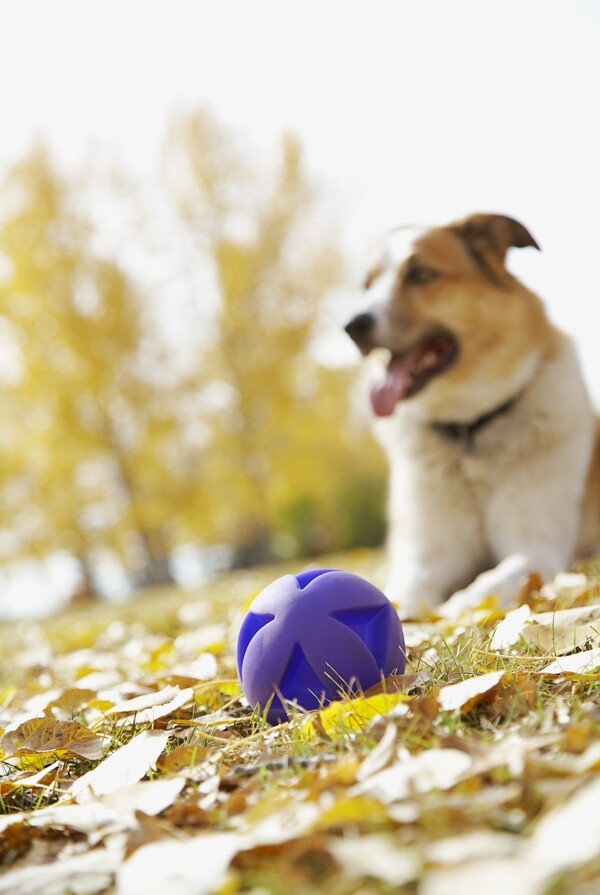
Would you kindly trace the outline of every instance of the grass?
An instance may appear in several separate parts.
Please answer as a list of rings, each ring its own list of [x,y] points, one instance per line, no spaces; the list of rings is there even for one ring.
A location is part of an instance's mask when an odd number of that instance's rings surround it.
[[[513,871],[526,881],[522,893],[589,893],[599,884],[600,832],[582,799],[600,767],[599,675],[594,668],[549,675],[542,670],[561,652],[582,653],[599,640],[589,620],[599,603],[599,563],[586,565],[587,585],[542,596],[535,580],[514,601],[528,604],[534,614],[509,648],[492,650],[492,636],[505,615],[492,601],[454,622],[433,618],[405,625],[409,656],[405,675],[307,716],[294,712],[289,722],[272,728],[241,697],[234,663],[235,637],[249,600],[278,574],[299,570],[279,567],[230,574],[193,592],[170,589],[145,592],[120,607],[94,603],[73,606],[47,620],[6,624],[0,632],[0,710],[3,758],[0,792],[0,891],[80,891],[132,895],[137,891],[286,893],[449,893],[475,885],[493,892],[493,880]],[[323,561],[322,566],[344,568],[382,586],[385,560],[380,552],[363,551]],[[95,782],[74,797],[71,786],[111,757],[116,764],[105,791]],[[572,821],[581,800],[581,823],[590,840],[584,850]],[[578,618],[565,628],[556,610],[580,607]],[[540,646],[539,632],[552,612],[552,642]],[[98,861],[97,878],[78,868],[81,860]],[[15,748],[14,729],[27,736],[26,748]],[[202,857],[206,881],[189,852]],[[551,845],[561,833],[561,855]],[[572,634],[576,650],[564,649]]]

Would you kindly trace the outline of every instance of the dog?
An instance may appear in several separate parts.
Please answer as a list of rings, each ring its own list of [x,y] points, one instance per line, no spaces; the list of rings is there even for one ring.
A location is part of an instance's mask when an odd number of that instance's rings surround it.
[[[596,421],[572,340],[552,324],[540,299],[507,270],[505,262],[509,248],[540,248],[524,225],[506,215],[478,213],[442,226],[427,228],[402,227],[390,233],[366,280],[366,307],[344,327],[363,355],[386,348],[389,362],[371,391],[376,433],[388,456],[390,467],[388,552],[391,572],[386,592],[405,619],[427,612],[451,617],[495,593],[505,604],[532,572],[549,579],[579,557],[597,552],[600,546],[600,450]]]

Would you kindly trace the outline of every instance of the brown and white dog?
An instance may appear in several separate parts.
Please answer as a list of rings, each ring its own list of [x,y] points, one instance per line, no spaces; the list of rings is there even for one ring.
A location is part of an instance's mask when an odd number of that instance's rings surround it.
[[[390,460],[389,541],[391,573],[387,592],[404,617],[414,616],[452,597],[438,612],[451,615],[493,593],[507,600],[529,573],[537,572],[546,578],[568,567],[574,558],[600,549],[600,451],[597,446],[595,420],[572,341],[549,322],[541,301],[506,269],[505,258],[509,247],[539,247],[525,227],[512,218],[494,214],[476,214],[442,227],[394,230],[366,282],[366,307],[345,328],[365,356],[374,348],[386,348],[391,359],[370,396],[377,417],[376,432]]]

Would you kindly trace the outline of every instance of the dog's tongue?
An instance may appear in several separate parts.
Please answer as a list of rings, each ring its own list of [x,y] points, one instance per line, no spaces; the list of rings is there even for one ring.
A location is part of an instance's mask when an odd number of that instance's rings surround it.
[[[373,386],[371,393],[371,404],[376,415],[382,417],[388,416],[392,414],[397,403],[404,398],[412,382],[412,372],[417,360],[416,354],[420,353],[418,345],[404,356],[393,358],[387,368],[384,378]]]
[[[456,350],[453,340],[443,335],[435,335],[423,339],[402,355],[392,357],[382,381],[374,386],[371,392],[371,404],[376,415],[384,417],[392,414],[397,403],[420,390],[435,374],[444,369],[453,358]]]
[[[401,356],[393,357],[388,366],[383,380],[374,386],[371,392],[371,401],[373,409],[376,415],[384,417],[392,414],[397,403],[405,397],[418,378],[436,368],[439,364],[447,350],[448,342],[436,337],[422,340]]]

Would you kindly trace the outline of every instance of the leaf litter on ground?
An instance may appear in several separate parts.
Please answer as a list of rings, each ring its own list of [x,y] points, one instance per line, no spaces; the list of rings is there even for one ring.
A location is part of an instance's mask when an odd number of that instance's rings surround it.
[[[512,895],[589,894],[600,884],[600,564],[591,563],[543,585],[535,576],[508,607],[501,608],[493,598],[452,616],[406,622],[407,673],[311,713],[294,712],[287,723],[272,728],[246,704],[237,681],[234,658],[236,634],[249,599],[282,570],[267,569],[224,576],[196,593],[170,590],[148,593],[121,607],[92,604],[67,610],[61,617],[26,625],[12,624],[0,633],[0,893],[160,895],[246,892],[303,893],[407,892],[422,895],[512,891]],[[362,551],[331,561],[380,585],[383,568],[380,553]]]

